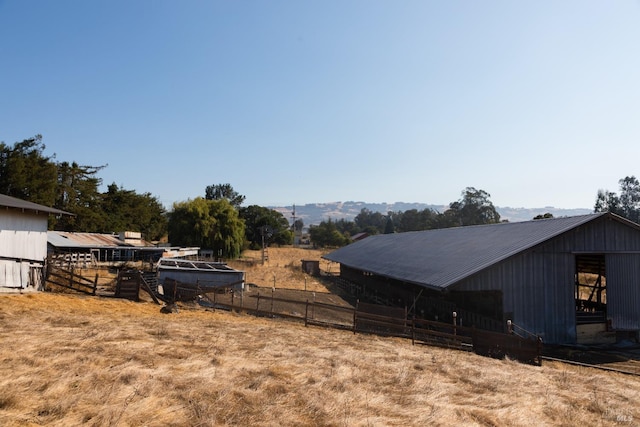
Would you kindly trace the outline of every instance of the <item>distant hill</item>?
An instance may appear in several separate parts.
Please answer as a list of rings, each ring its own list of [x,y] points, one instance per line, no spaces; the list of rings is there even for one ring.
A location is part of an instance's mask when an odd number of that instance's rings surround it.
[[[415,209],[420,211],[428,208],[440,212],[445,211],[449,206],[420,203],[408,203],[404,202],[386,203],[373,203],[349,201],[345,202],[314,203],[295,206],[295,217],[302,220],[305,226],[317,225],[324,220],[338,220],[343,219],[351,221],[365,208],[373,212],[380,212],[384,214],[391,212],[405,211]],[[531,220],[536,216],[541,214],[550,213],[555,217],[560,217],[580,215],[592,213],[592,209],[583,208],[565,209],[551,207],[537,208],[524,208],[496,207],[501,219],[515,222]],[[293,215],[293,206],[275,207],[270,207],[283,214],[291,222]]]

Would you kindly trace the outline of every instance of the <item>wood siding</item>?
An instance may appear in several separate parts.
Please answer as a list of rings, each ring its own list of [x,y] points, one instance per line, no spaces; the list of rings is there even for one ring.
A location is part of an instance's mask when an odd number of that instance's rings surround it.
[[[47,215],[42,215],[14,210],[0,210],[0,258],[6,258],[43,262],[46,257],[47,247]]]
[[[31,288],[37,290],[42,288],[41,274],[47,250],[47,215],[20,211],[20,210],[9,209],[0,211],[0,289],[10,290]]]

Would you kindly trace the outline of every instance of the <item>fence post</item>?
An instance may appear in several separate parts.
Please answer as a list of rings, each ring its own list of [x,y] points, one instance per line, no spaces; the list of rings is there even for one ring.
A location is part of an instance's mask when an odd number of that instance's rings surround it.
[[[259,292],[258,292],[257,296],[256,311],[259,311],[260,294]]]
[[[414,314],[411,325],[411,331],[412,345],[415,345],[415,330],[416,318]]]
[[[307,298],[305,306],[305,327],[309,326],[308,325],[308,315],[309,301]]]
[[[512,334],[513,332],[513,327],[512,322],[511,320],[507,320],[507,332],[508,334]]]
[[[271,302],[271,317],[273,317],[274,305],[274,299],[275,287],[275,283],[273,289],[272,287]]]
[[[353,333],[356,334],[357,315],[357,311],[359,302],[359,298],[357,301],[356,299],[356,304],[354,308],[353,315]]]
[[[454,311],[452,314],[453,320],[453,335],[456,336],[457,334],[457,312]]]
[[[97,286],[99,274],[98,276],[97,272],[94,281],[94,283],[92,295],[96,295]]]

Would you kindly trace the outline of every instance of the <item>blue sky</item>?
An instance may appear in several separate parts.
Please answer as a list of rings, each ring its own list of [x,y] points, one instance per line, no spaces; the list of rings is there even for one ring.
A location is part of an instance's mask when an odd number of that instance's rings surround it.
[[[112,183],[142,193],[150,192],[170,209],[172,203],[204,195],[206,185],[228,183],[247,198],[245,203],[267,206],[341,201],[451,203],[469,186],[487,191],[496,207],[527,207],[592,208],[599,188],[618,191],[618,180],[628,175],[640,176],[640,2],[636,1],[308,1],[0,0],[0,141],[10,144],[41,133],[49,156],[93,166],[109,165],[98,174],[105,186]]]

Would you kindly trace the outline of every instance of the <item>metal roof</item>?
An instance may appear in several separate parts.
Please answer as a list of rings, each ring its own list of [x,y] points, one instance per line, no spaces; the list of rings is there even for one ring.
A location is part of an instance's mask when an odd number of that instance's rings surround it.
[[[600,213],[587,215],[509,223],[461,227],[371,236],[327,254],[323,258],[360,270],[403,281],[437,289],[443,289],[477,272],[530,248],[586,223],[606,215],[637,227],[636,224],[610,213]]]
[[[47,242],[57,248],[100,248],[123,247],[144,247],[153,246],[143,241],[138,241],[142,244],[133,244],[119,239],[119,235],[113,234],[89,233],[54,231],[47,231]]]
[[[0,193],[0,207],[8,208],[12,208],[30,211],[37,213],[41,212],[49,214],[72,215],[71,213],[60,210],[20,199],[6,195]]]
[[[159,270],[168,270],[191,271],[204,271],[227,272],[237,272],[240,270],[236,270],[230,267],[226,264],[222,262],[200,261],[195,260],[179,259],[161,258],[157,265]]]

